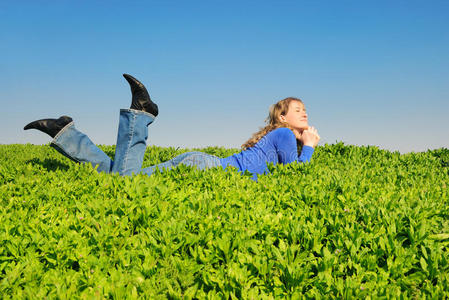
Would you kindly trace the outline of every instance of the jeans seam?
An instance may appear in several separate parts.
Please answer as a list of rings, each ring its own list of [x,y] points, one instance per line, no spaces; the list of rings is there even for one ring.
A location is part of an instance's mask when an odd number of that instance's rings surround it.
[[[56,147],[58,151],[59,150],[64,153],[67,157],[78,163],[81,163],[81,161],[74,156],[65,151],[59,144],[55,142],[51,142],[50,146],[56,149]]]
[[[56,145],[56,140],[70,127],[73,125],[74,125],[74,121],[72,121],[69,123],[60,130],[55,136],[51,142],[51,143],[55,143]]]
[[[146,115],[150,117],[154,120],[157,117],[152,114],[151,113],[139,110],[131,109],[120,109],[120,111],[129,112],[130,112],[134,115],[135,114],[139,114]]]
[[[66,125],[58,132],[50,143],[51,146],[55,147],[61,151],[68,157],[74,161],[78,163],[81,163],[81,161],[74,156],[69,153],[63,149],[62,145],[60,145],[58,141],[60,136],[65,132],[71,127],[74,126],[74,121],[71,121]]]
[[[132,124],[130,127],[130,132],[129,139],[127,144],[127,148],[126,148],[124,161],[122,167],[122,172],[118,172],[120,173],[123,173],[127,164],[128,156],[130,148],[130,145],[134,135],[135,123],[136,123],[135,120],[137,116],[136,114],[132,114]]]

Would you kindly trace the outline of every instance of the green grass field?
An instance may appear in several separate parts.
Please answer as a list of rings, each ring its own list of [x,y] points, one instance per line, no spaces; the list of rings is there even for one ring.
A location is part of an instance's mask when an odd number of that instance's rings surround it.
[[[99,174],[89,165],[77,165],[47,146],[23,145],[0,145],[0,294],[2,298],[119,298],[224,299],[305,298],[448,298],[449,291],[449,149],[443,149],[402,155],[370,147],[358,147],[340,143],[317,147],[311,163],[272,167],[272,174],[260,176],[258,182],[236,172],[216,169],[201,171],[186,166],[150,176],[121,177],[115,174]],[[143,166],[148,166],[171,158],[187,149],[148,147]],[[210,147],[202,150],[222,158],[239,150]],[[114,146],[100,146],[108,155],[113,156]]]

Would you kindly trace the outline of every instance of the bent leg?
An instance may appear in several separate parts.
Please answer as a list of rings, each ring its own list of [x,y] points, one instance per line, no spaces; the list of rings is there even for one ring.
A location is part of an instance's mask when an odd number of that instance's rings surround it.
[[[179,155],[172,159],[163,163],[146,168],[142,169],[141,173],[144,174],[151,175],[154,171],[158,169],[161,171],[165,170],[169,170],[181,164],[188,166],[196,166],[200,170],[221,166],[221,163],[219,158],[213,155],[208,154],[201,152],[188,152]]]
[[[140,172],[146,147],[146,141],[148,137],[148,130],[147,126],[153,122],[155,118],[153,115],[147,112],[131,109],[121,109],[115,156],[112,172],[117,172],[121,175],[130,175],[134,172],[136,174]]]
[[[109,173],[113,164],[112,160],[87,137],[87,136],[76,129],[73,122],[71,122],[62,129],[59,132],[54,138],[50,145],[52,147],[65,156],[79,163],[90,163],[93,167],[98,166],[97,171]]]

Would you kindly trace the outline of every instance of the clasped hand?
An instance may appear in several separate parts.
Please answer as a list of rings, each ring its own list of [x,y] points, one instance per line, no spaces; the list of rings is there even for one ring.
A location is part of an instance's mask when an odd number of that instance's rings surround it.
[[[296,132],[295,133],[296,136],[298,140],[299,140],[304,144],[302,145],[309,146],[315,148],[317,145],[320,139],[320,137],[317,131],[317,129],[312,126],[310,126],[306,129],[300,133]]]

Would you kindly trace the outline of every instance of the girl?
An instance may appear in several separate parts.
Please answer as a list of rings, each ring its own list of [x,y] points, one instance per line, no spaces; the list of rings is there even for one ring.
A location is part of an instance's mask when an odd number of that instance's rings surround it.
[[[114,162],[90,140],[87,136],[76,129],[71,117],[62,116],[58,119],[42,119],[27,124],[24,129],[36,129],[46,133],[53,138],[50,146],[69,158],[80,163],[89,163],[97,167],[97,172],[117,172],[121,175],[128,175],[142,173],[150,175],[156,170],[170,169],[180,164],[191,166],[196,166],[200,169],[231,166],[235,167],[241,172],[248,171],[253,174],[253,179],[257,181],[257,175],[268,172],[267,163],[289,163],[294,161],[309,162],[320,138],[315,128],[308,126],[307,114],[303,103],[300,99],[291,97],[281,100],[270,107],[268,125],[263,128],[242,145],[243,151],[225,158],[221,158],[201,152],[192,152],[184,153],[166,162],[146,168],[141,169],[148,135],[147,126],[153,122],[158,113],[158,107],[151,99],[144,85],[132,76],[125,74],[123,75],[130,85],[132,96],[132,101],[130,109],[121,109],[117,141]]]

